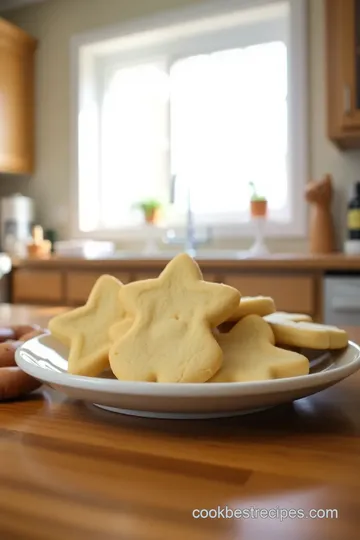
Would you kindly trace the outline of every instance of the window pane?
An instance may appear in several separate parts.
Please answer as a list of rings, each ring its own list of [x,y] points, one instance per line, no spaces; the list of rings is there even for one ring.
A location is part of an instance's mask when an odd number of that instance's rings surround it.
[[[261,192],[268,197],[270,209],[282,209],[287,202],[287,55],[286,46],[281,42],[272,42],[240,49],[229,50],[182,59],[173,64],[170,73],[171,127],[171,162],[172,174],[178,174],[177,205],[185,206],[187,188],[190,186],[192,200],[195,211],[202,213],[216,212],[227,213],[245,210],[248,206],[249,193],[248,182],[253,181]]]
[[[168,118],[169,78],[162,66],[150,63],[117,70],[109,83],[102,108],[101,155],[101,189],[102,227],[113,227],[133,222],[136,217],[132,208],[135,203],[144,198],[163,198],[169,177],[167,128]]]

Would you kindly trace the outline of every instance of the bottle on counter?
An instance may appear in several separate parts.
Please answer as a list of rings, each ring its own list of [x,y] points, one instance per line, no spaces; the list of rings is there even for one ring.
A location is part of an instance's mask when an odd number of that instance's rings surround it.
[[[347,238],[345,244],[345,252],[349,254],[360,254],[360,181],[355,183],[353,195],[348,203],[347,210]]]
[[[51,229],[47,229],[44,233],[44,239],[49,241],[51,244],[51,253],[54,253],[55,251],[55,244],[57,240],[57,234],[55,230]]]

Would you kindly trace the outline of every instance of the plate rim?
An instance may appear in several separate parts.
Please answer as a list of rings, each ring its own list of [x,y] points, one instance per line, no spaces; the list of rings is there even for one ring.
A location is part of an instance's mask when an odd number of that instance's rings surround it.
[[[109,394],[118,394],[165,397],[173,397],[216,396],[257,395],[265,393],[273,393],[311,387],[317,384],[326,384],[342,380],[360,369],[360,346],[350,340],[348,344],[356,353],[355,358],[347,364],[316,373],[294,377],[264,381],[235,382],[231,383],[159,383],[139,381],[120,381],[116,379],[108,379],[67,374],[67,372],[46,369],[31,363],[23,357],[25,352],[31,355],[31,344],[50,334],[44,333],[26,342],[17,349],[15,355],[16,364],[25,372],[46,384],[52,384],[74,389],[101,392]]]

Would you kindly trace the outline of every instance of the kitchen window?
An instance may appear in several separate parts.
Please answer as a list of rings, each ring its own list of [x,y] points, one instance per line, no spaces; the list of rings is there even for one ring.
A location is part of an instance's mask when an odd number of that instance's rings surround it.
[[[133,205],[144,198],[158,198],[164,205],[164,226],[181,226],[190,200],[197,226],[211,226],[216,236],[249,235],[249,183],[254,182],[258,191],[268,198],[270,214],[268,228],[269,235],[292,236],[305,234],[303,192],[307,174],[306,151],[305,11],[303,0],[284,2],[247,2],[236,0],[179,12],[172,12],[151,20],[137,21],[121,28],[75,38],[73,44],[73,70],[76,95],[74,114],[77,152],[74,161],[75,211],[74,232],[86,235],[142,234],[141,217]]]

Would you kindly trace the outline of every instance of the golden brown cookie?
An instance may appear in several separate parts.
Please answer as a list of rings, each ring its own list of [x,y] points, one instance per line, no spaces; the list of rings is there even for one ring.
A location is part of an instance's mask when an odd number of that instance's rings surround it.
[[[299,313],[294,313],[277,311],[275,312],[264,317],[264,318],[267,322],[271,322],[272,320],[283,319],[295,322],[312,322],[312,318],[310,315]]]
[[[8,341],[10,342],[0,343],[0,368],[8,367],[16,365],[15,360],[15,352],[21,343],[14,341]]]
[[[217,339],[223,351],[224,359],[222,367],[211,379],[209,383],[255,381],[294,377],[309,374],[309,362],[306,357],[295,352],[286,351],[275,346],[275,341],[273,333],[269,325],[259,315],[248,315],[240,320],[229,333],[219,335]]]
[[[158,278],[135,282],[123,286],[119,294],[121,302],[128,314],[134,321],[129,331],[112,345],[109,356],[111,368],[116,377],[121,380],[169,382],[206,382],[222,365],[222,352],[211,330],[229,317],[239,303],[240,293],[232,287],[203,281],[201,272],[196,262],[189,255],[181,254],[171,260]]]
[[[16,338],[14,327],[2,327],[4,328],[0,328],[0,343],[1,343],[8,340],[15,340]]]
[[[240,303],[228,319],[228,321],[237,321],[246,316],[251,314],[255,314],[261,316],[265,316],[270,314],[276,311],[274,300],[270,297],[260,296],[255,297],[241,297]]]
[[[28,330],[34,327],[28,326],[23,326],[21,329],[29,332],[25,335],[21,335],[22,331],[18,331],[18,335],[22,338],[17,341],[8,341],[10,342],[0,344],[0,401],[19,398],[41,386],[42,383],[25,373],[15,365],[15,350],[26,341],[40,334],[45,333],[42,329],[30,331]],[[12,327],[14,337],[16,333]]]
[[[41,382],[40,382],[24,372],[16,366],[0,368],[0,401],[19,398],[36,389],[41,386]]]
[[[125,317],[124,319],[117,322],[110,326],[108,335],[109,335],[110,340],[112,343],[114,342],[125,334],[131,327],[133,323],[133,319],[129,317]]]
[[[103,275],[96,282],[89,296],[87,303],[83,306],[56,316],[49,323],[49,329],[54,336],[70,348],[68,360],[68,371],[72,374],[88,376],[96,376],[109,366],[108,355],[110,346],[109,329],[113,324],[125,318],[125,312],[119,300],[119,293],[123,284],[114,277],[107,275]]]
[[[40,330],[33,330],[21,336],[20,335],[19,341],[21,342],[25,342],[35,337],[42,335],[47,332],[47,331],[43,329],[38,329]]]
[[[345,331],[336,327],[307,322],[295,322],[279,318],[268,321],[274,333],[276,344],[279,345],[290,346],[322,350],[340,349],[346,347],[348,343],[348,336]]]
[[[16,366],[15,359],[15,352],[17,348],[25,342],[39,335],[41,335],[46,331],[42,329],[37,330],[33,330],[22,336],[17,340],[11,340],[1,343],[0,344],[0,367],[4,368],[5,367]],[[23,328],[27,329],[32,327],[24,327]],[[15,333],[12,334],[15,335]]]
[[[39,335],[44,332],[44,328],[43,330],[39,325],[34,324],[32,325],[16,325],[12,327],[13,330],[15,335],[15,339],[18,340],[22,339],[24,335],[29,334],[32,332],[37,332],[39,333],[35,335]]]

